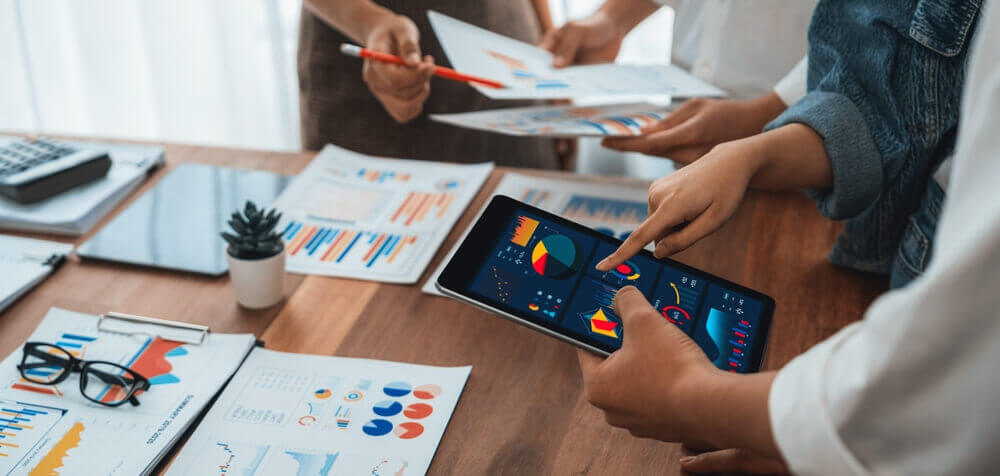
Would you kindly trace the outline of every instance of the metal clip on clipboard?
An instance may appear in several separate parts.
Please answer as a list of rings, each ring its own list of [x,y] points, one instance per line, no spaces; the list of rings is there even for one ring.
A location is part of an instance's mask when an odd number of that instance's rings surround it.
[[[109,312],[98,317],[97,331],[131,335],[142,334],[178,342],[195,345],[201,345],[210,331],[208,326],[114,312]]]

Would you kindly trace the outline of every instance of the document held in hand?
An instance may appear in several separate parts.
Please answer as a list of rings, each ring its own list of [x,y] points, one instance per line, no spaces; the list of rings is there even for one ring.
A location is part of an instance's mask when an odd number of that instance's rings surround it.
[[[573,66],[559,69],[552,67],[553,56],[541,48],[503,36],[430,10],[428,16],[433,29],[451,64],[457,70],[503,83],[507,87],[502,89],[474,85],[482,94],[495,99],[575,99],[619,95],[668,95],[674,98],[705,96],[724,96],[723,91],[693,76],[682,69],[668,64],[617,64],[613,63]]]

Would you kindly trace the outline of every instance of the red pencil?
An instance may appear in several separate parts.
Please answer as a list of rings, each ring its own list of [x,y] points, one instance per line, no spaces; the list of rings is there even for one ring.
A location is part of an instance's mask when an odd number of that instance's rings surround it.
[[[343,43],[340,47],[341,52],[345,55],[400,65],[406,65],[402,58],[390,54],[366,49],[356,45]],[[435,66],[434,75],[453,80],[469,83],[475,83],[494,88],[501,89],[506,88],[502,83],[492,80],[467,74],[461,73],[452,69],[440,66]]]

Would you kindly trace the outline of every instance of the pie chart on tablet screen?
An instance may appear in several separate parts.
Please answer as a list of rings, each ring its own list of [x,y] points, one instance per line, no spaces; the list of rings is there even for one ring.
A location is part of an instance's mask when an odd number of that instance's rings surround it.
[[[563,235],[551,235],[540,240],[535,246],[532,252],[531,261],[533,269],[540,275],[558,279],[566,277],[575,271],[578,254],[575,242]]]

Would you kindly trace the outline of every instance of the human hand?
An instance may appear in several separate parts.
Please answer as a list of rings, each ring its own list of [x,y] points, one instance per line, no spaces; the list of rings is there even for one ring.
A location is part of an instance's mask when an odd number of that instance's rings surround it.
[[[745,139],[716,146],[712,151],[701,159],[653,182],[648,192],[648,216],[613,253],[596,265],[598,270],[607,271],[623,263],[641,250],[648,243],[656,241],[654,256],[662,258],[683,250],[722,226],[737,209],[753,176],[759,168],[759,153],[756,146],[750,141]]]
[[[704,436],[700,434],[699,415],[701,411],[696,400],[696,392],[712,386],[716,379],[725,378],[725,373],[715,368],[695,342],[656,311],[637,288],[628,285],[617,292],[614,302],[615,312],[621,317],[623,328],[623,346],[604,360],[583,350],[577,351],[583,376],[585,396],[590,403],[603,410],[605,418],[610,425],[627,429],[635,436],[682,442],[700,447],[710,447]]]
[[[719,473],[765,474],[777,474],[781,475],[790,474],[788,468],[782,461],[764,456],[749,450],[733,448],[706,452],[697,455],[684,457],[679,460],[682,467],[685,471],[698,474]]]
[[[617,56],[624,34],[610,17],[600,10],[589,17],[579,20],[568,22],[561,27],[547,32],[539,46],[553,54],[553,66],[559,68],[575,64],[600,63],[612,62]]]
[[[421,60],[419,44],[419,33],[415,24],[408,17],[387,12],[374,21],[366,36],[366,48],[399,56],[406,62],[406,66],[365,59],[363,70],[363,77],[370,90],[394,120],[400,123],[406,123],[419,115],[430,92],[430,80],[434,72],[434,59],[428,55]]]
[[[658,123],[643,128],[641,137],[607,138],[601,142],[605,147],[621,151],[629,151],[665,157],[684,164],[692,162],[706,154],[716,145],[760,133],[766,124],[782,113],[787,108],[779,96],[774,92],[752,100],[744,101],[699,98],[688,100]]]

